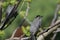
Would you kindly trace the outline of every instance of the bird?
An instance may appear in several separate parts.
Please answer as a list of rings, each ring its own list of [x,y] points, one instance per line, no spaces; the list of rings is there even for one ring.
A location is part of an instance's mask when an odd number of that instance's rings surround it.
[[[36,33],[39,29],[41,27],[42,21],[42,16],[38,15],[37,15],[34,19],[32,23],[31,22],[30,30],[31,36],[31,40],[36,40],[36,36],[35,38]]]

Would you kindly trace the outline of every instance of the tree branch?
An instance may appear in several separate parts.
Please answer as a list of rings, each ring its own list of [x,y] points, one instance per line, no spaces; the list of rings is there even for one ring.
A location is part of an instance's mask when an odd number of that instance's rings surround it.
[[[51,25],[52,25],[57,21],[58,13],[58,12],[60,8],[60,4],[58,4],[55,11],[53,20],[52,21]]]
[[[38,37],[37,40],[44,40],[44,37],[46,37],[52,32],[57,29],[60,25],[60,20],[56,21],[56,23],[48,27],[53,27],[50,29],[46,32],[45,32]]]

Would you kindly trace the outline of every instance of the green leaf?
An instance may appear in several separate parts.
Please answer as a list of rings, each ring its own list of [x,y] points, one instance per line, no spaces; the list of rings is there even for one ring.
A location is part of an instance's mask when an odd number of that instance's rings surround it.
[[[29,29],[30,31],[30,26],[24,27],[23,25],[22,27],[23,32],[26,36],[30,36],[30,32]]]

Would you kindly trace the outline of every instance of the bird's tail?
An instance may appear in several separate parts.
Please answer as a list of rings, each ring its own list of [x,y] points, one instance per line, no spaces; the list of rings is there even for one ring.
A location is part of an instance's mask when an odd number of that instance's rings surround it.
[[[30,39],[31,40],[38,40],[36,38],[32,33]]]

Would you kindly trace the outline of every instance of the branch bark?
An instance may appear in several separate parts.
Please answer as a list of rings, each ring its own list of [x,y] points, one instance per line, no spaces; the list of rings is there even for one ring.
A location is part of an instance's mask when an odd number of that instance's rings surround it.
[[[51,29],[44,33],[40,35],[37,39],[38,40],[44,40],[45,36],[46,37],[52,32],[57,29],[60,25],[60,20],[56,21],[56,23],[48,27],[53,27]]]

